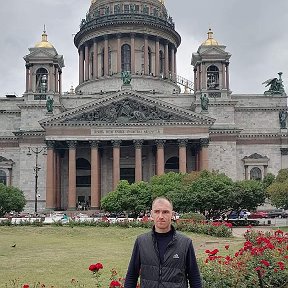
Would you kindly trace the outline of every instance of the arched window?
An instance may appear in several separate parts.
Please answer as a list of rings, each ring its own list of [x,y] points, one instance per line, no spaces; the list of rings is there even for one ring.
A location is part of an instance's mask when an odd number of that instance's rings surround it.
[[[219,68],[214,65],[212,65],[207,68],[207,89],[215,90],[216,88],[218,91],[219,87]]]
[[[250,171],[250,179],[253,180],[262,180],[262,174],[261,169],[257,167],[253,167]]]
[[[91,185],[91,166],[89,161],[83,158],[78,158],[76,161],[76,186],[79,187],[90,187]]]
[[[1,170],[0,171],[0,183],[3,183],[5,186],[7,182],[7,177],[5,171]]]
[[[104,76],[104,48],[102,48],[101,53],[101,76]]]
[[[129,44],[123,44],[121,48],[121,68],[122,72],[125,71],[131,71],[131,48]]]
[[[177,157],[172,157],[168,159],[165,164],[165,171],[166,171],[169,172],[167,171],[179,172],[179,158]]]
[[[151,74],[152,72],[152,54],[151,49],[152,48],[148,47],[148,74]]]
[[[36,93],[47,93],[48,89],[48,71],[44,68],[38,68],[36,72]]]
[[[160,50],[159,53],[159,62],[160,74],[163,74],[164,72],[164,54],[162,50]]]

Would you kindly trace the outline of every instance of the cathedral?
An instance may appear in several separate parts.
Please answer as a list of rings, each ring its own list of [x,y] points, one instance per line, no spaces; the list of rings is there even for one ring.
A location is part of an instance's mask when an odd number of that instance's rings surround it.
[[[35,44],[24,58],[23,69],[26,73],[26,86],[22,97],[2,94],[0,116],[0,181],[7,185],[19,187],[24,193],[27,201],[26,211],[35,212],[57,210],[75,210],[79,203],[87,203],[91,209],[99,209],[101,198],[114,189],[120,180],[126,180],[130,182],[147,181],[153,176],[171,171],[185,173],[207,169],[222,172],[234,180],[261,179],[268,173],[277,174],[281,168],[288,168],[287,99],[282,82],[282,73],[267,82],[264,94],[234,95],[230,90],[229,70],[231,54],[215,38],[210,28],[207,37],[203,34],[203,42],[187,61],[191,61],[191,74],[195,78],[191,82],[177,74],[177,52],[182,39],[175,29],[175,25],[162,0],[92,0],[88,12],[81,22],[79,31],[73,40],[79,55],[79,85],[68,92],[62,92],[62,74],[65,78],[64,58],[48,40],[47,32],[43,32],[41,42]]]

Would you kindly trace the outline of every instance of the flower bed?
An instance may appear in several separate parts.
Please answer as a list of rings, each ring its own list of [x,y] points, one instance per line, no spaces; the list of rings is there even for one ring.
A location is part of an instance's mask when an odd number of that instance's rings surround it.
[[[227,255],[219,255],[219,251],[217,248],[211,251],[206,249],[207,256],[206,260],[201,265],[201,269],[204,287],[239,288],[269,287],[274,288],[287,287],[288,283],[288,235],[279,230],[273,234],[269,233],[257,232],[247,230],[245,236],[246,240],[242,248],[232,256],[229,252]],[[229,246],[224,247],[229,251]]]

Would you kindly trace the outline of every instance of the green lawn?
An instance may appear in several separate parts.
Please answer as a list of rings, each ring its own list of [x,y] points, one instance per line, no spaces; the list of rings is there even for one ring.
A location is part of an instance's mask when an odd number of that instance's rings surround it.
[[[5,287],[6,283],[20,277],[20,283],[26,283],[33,284],[37,282],[45,283],[46,287],[53,285],[56,287],[68,287],[72,278],[76,279],[86,287],[95,287],[95,282],[93,282],[92,274],[88,269],[89,265],[99,262],[103,264],[104,268],[102,272],[103,283],[103,287],[108,287],[110,273],[110,269],[115,267],[121,277],[125,276],[126,271],[134,241],[137,235],[147,231],[146,229],[134,228],[127,229],[111,227],[107,228],[95,227],[58,227],[48,226],[40,227],[0,227],[0,287]],[[235,238],[225,239],[193,234],[186,234],[192,238],[198,258],[203,258],[205,255],[205,250],[214,248],[223,249],[225,244],[229,244],[232,250],[236,250],[242,243],[241,239]],[[16,243],[16,248],[11,246]]]

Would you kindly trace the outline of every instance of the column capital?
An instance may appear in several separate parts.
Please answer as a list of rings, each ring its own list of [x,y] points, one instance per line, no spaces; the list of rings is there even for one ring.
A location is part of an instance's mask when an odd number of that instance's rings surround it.
[[[89,140],[90,147],[93,148],[98,148],[100,143],[100,141],[94,140],[90,141]]]
[[[77,143],[77,141],[73,141],[75,140],[71,141],[66,141],[69,148],[70,149],[76,149]]]
[[[130,32],[130,37],[133,38],[135,38],[136,34],[137,33],[133,32],[131,34]]]
[[[155,140],[155,142],[157,146],[157,148],[164,148],[164,147],[166,140],[161,140],[163,139],[159,140]]]
[[[138,149],[142,148],[143,142],[145,142],[141,139],[142,140],[133,140],[134,145],[136,149]]]
[[[109,38],[109,36],[108,35],[104,35],[104,40],[108,40]]]
[[[188,143],[188,139],[179,139],[177,140],[178,142],[179,147],[186,147]]]
[[[119,39],[122,37],[122,33],[117,33],[116,35],[118,40]]]
[[[201,138],[200,140],[200,144],[201,148],[206,147],[206,149],[209,145],[209,138]]]
[[[145,34],[143,35],[144,39],[148,39],[148,34]]]
[[[47,150],[48,149],[54,149],[55,143],[55,141],[50,140],[46,141]]]
[[[113,148],[120,148],[121,142],[123,141],[119,140],[112,140],[111,142],[113,146]]]

